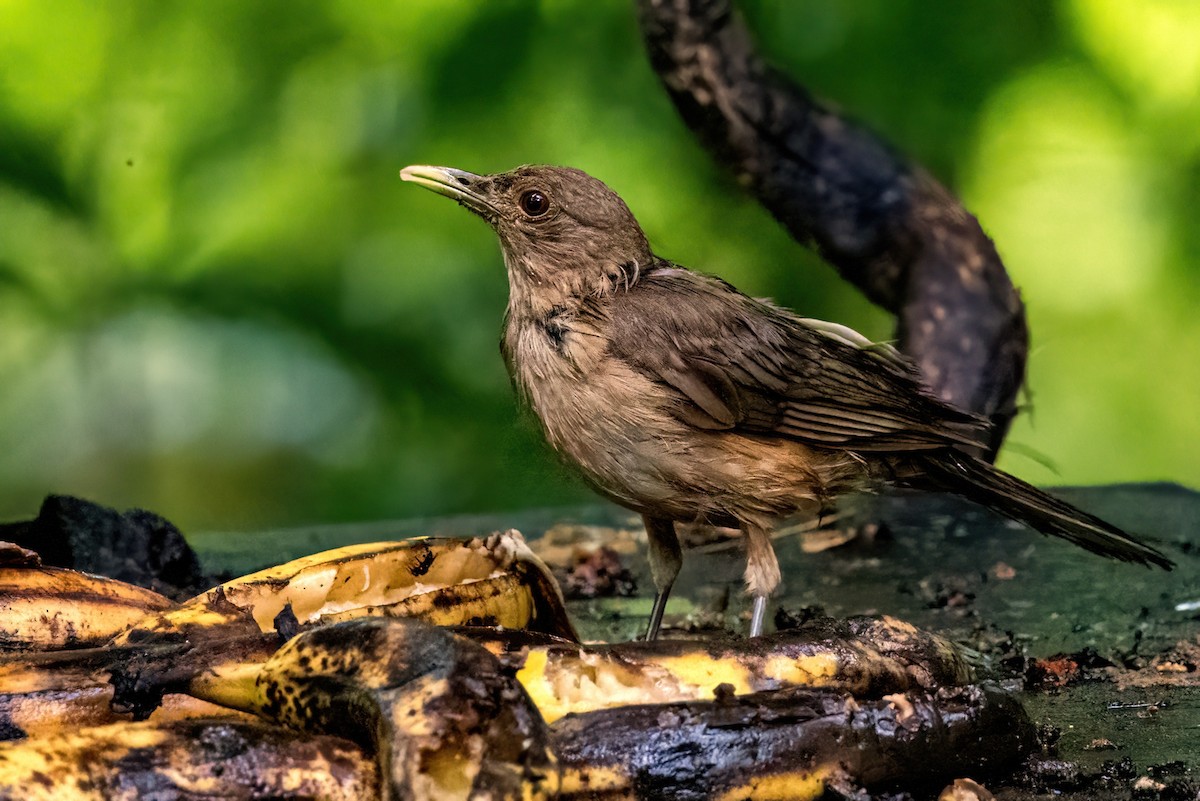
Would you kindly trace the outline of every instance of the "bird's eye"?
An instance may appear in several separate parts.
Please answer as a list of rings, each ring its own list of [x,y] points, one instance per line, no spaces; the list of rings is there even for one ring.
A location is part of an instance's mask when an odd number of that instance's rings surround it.
[[[538,190],[530,190],[523,193],[520,198],[519,203],[522,210],[531,217],[538,217],[543,215],[549,210],[550,204],[549,200],[543,192]]]

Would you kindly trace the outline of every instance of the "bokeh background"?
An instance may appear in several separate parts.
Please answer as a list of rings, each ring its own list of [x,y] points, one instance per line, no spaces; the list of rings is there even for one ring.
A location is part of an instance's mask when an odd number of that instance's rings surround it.
[[[892,323],[787,236],[692,141],[647,66],[630,3],[585,0],[189,2],[0,0],[0,518],[33,515],[45,492],[71,492],[113,505],[150,507],[192,531],[504,510],[586,501],[593,496],[558,464],[514,405],[496,344],[507,289],[497,246],[487,226],[445,200],[397,180],[400,166],[424,162],[493,172],[531,161],[577,165],[605,179],[627,199],[661,254],[723,276],[751,293],[888,338]],[[1038,483],[1075,484],[1166,479],[1200,486],[1200,5],[1190,0],[990,0],[933,7],[922,0],[745,0],[741,5],[768,56],[808,86],[872,126],[958,191],[996,241],[1027,301],[1032,330],[1031,409],[1016,425],[1000,464]]]

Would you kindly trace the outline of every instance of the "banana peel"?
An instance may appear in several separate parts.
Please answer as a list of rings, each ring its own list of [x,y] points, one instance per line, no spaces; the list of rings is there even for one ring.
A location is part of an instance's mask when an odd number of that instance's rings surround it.
[[[557,770],[547,727],[521,686],[503,671],[495,657],[471,641],[414,619],[361,618],[305,631],[287,643],[264,665],[208,681],[204,690],[213,700],[304,731],[337,734],[359,743],[378,755],[384,798],[423,801],[460,798],[531,801],[555,798],[557,791]]]
[[[580,646],[552,577],[514,531],[474,540],[425,539],[343,547],[235,579],[178,606],[165,601],[101,646],[42,652],[26,642],[0,660],[0,739],[25,739],[0,745],[0,798],[116,797],[140,782],[167,798],[214,794],[245,798],[256,758],[268,775],[263,793],[280,798],[302,786],[321,797],[541,799],[562,798],[816,798],[831,788],[883,785],[1009,762],[1032,746],[1031,725],[1016,702],[993,690],[976,686],[936,689],[972,681],[970,669],[950,643],[893,619],[823,620],[763,638]],[[223,784],[217,764],[182,739],[185,735],[225,742],[223,732],[235,732],[232,763],[247,754],[244,772]],[[332,770],[327,753],[335,746],[352,796],[339,796],[306,770]],[[274,724],[303,732],[298,743],[326,743],[315,752],[298,749],[297,772],[287,773],[286,733]]]
[[[20,653],[0,659],[0,730],[8,713],[10,733],[84,721],[97,723],[152,716],[168,694],[189,692],[191,682],[199,676],[213,678],[264,662],[299,629],[362,616],[419,616],[436,623],[512,626],[575,638],[556,584],[516,531],[467,540],[419,538],[402,542],[353,545],[299,559],[227,582],[180,605],[130,585],[97,579],[99,585],[123,591],[132,599],[159,598],[149,615],[142,611],[105,647],[34,657]],[[113,619],[106,606],[65,595],[59,604],[92,621]],[[94,579],[84,573],[56,571],[62,588]],[[102,713],[105,697],[113,708],[107,720]]]
[[[627,704],[568,714],[548,726],[525,688],[514,678],[530,648],[581,649],[561,640],[517,645],[508,635],[478,634],[488,647],[414,619],[362,618],[304,630],[268,658],[195,679],[189,688],[208,700],[305,733],[346,738],[377,763],[377,797],[387,799],[658,799],[818,798],[828,790],[918,784],[969,768],[974,776],[1012,763],[1035,745],[1031,723],[1015,700],[990,688],[971,686],[938,690],[919,687],[923,673],[892,667],[858,696],[828,687],[790,687],[736,696],[727,686],[709,700]],[[48,773],[52,798],[79,786],[74,773],[91,769],[89,781],[112,788],[130,761],[79,740],[53,751],[91,750],[99,760],[69,762]],[[809,631],[809,645],[876,628],[910,636],[890,644],[885,640],[874,650],[913,654],[942,646],[893,621],[851,621]],[[145,746],[157,766],[183,747],[150,738]],[[930,669],[939,679],[962,675],[961,665],[952,658]],[[0,799],[12,788],[0,748]],[[897,681],[910,683],[909,689],[879,696]],[[179,721],[137,731],[181,730]],[[41,739],[8,747],[28,746],[40,755]],[[702,651],[704,644],[677,643],[680,648]],[[618,659],[622,646],[611,646],[605,656]],[[841,650],[861,656],[859,645]]]
[[[970,772],[972,776],[996,775],[1036,748],[1036,729],[1016,700],[995,688],[971,685],[932,691],[921,690],[869,700],[842,693],[797,688],[712,701],[632,705],[565,717],[552,728],[551,743],[561,770],[559,799],[657,799],[698,800],[787,799],[795,801],[824,798],[831,789],[848,794],[860,789],[937,786],[949,776]]]
[[[246,664],[240,674],[210,679],[210,690],[226,704],[262,718],[261,722],[197,720],[112,725],[0,745],[0,799],[124,799],[150,793],[155,798],[340,798],[422,801],[475,798],[518,801],[548,801],[557,796],[558,776],[547,727],[522,689],[484,648],[442,629],[412,619],[363,618],[311,629],[296,636],[263,664]],[[265,722],[288,725],[289,732]]]
[[[69,651],[16,654],[0,660],[0,741],[34,738],[75,728],[99,726],[137,719],[134,711],[115,703],[115,687],[110,678],[113,666],[136,655],[102,648]],[[206,716],[247,717],[243,714],[185,694],[163,692],[143,716],[157,722]]]
[[[63,568],[36,566],[0,566],[0,652],[78,648],[103,644],[148,614],[167,610],[175,606],[172,601],[153,591],[117,580]]]
[[[893,618],[852,618],[843,622],[824,617],[799,628],[751,639],[730,637],[698,641],[663,640],[602,645],[582,645],[522,633],[460,630],[495,653],[526,689],[548,723],[567,715],[632,704],[695,701],[796,687],[829,688],[872,697],[911,689],[961,685],[971,680],[971,670],[950,642]]]
[[[0,741],[37,739],[79,729],[135,721],[131,713],[121,711],[113,706],[113,688],[106,683],[64,690],[49,690],[17,694],[0,694]],[[250,721],[252,716],[183,694],[167,694],[148,719],[151,723],[184,720],[194,718],[221,718]]]
[[[288,562],[227,582],[163,613],[149,617],[114,638],[113,645],[167,642],[198,636],[220,639],[224,631],[269,633],[276,630],[281,613],[295,626],[323,624],[367,616],[416,617],[437,625],[480,625],[539,631],[577,639],[565,611],[561,593],[543,562],[534,555],[518,532],[511,530],[480,539],[416,538],[404,541],[350,545]]]
[[[98,647],[148,615],[174,608],[176,604],[158,593],[128,583],[65,568],[43,567],[33,558],[20,566],[0,566],[0,667],[0,740],[16,739],[65,727],[104,723],[119,719],[110,707],[112,688],[108,686],[106,669],[114,655]]]
[[[208,688],[213,699],[299,730],[344,735],[378,756],[385,797],[419,800],[449,798],[546,799],[663,799],[820,798],[827,790],[935,782],[956,771],[993,772],[1019,759],[1036,745],[1034,727],[1017,702],[997,689],[976,685],[943,689],[919,687],[914,677],[909,690],[880,694],[886,685],[872,686],[872,697],[824,688],[795,686],[738,696],[721,690],[713,700],[631,703],[568,714],[548,726],[525,688],[511,678],[513,670],[482,645],[419,621],[369,618],[318,628],[296,636],[263,666],[217,680]],[[909,641],[896,646],[917,650],[929,644]],[[905,625],[880,621],[893,634]],[[950,662],[942,667],[957,671],[962,667]],[[842,636],[837,626],[825,636]]]
[[[129,654],[114,667],[115,703],[141,719],[153,711],[164,693],[183,692],[204,696],[203,682],[239,672],[247,665],[261,664],[299,630],[364,617],[414,617],[439,625],[485,625],[526,629],[576,639],[557,586],[547,569],[515,531],[505,531],[481,539],[417,538],[401,542],[352,545],[309,556],[227,582],[172,609],[146,618],[113,639],[112,646]]]
[[[133,801],[150,798],[160,801],[192,801],[196,799],[324,799],[328,801],[357,801],[380,798],[378,769],[374,760],[351,742],[336,737],[300,734],[256,721],[195,719],[162,723],[150,722],[121,724],[65,731],[51,736],[0,745],[0,801]]]
[[[525,693],[486,650],[470,641],[420,621],[375,617],[351,620],[303,631],[265,662],[244,664],[240,670],[209,676],[198,687],[228,707],[255,715],[260,721],[196,719],[103,726],[0,745],[0,798],[63,799],[136,798],[141,791],[159,798],[339,798],[432,801],[473,798],[519,801],[550,801],[557,791],[557,768],[547,744],[549,731]],[[289,732],[263,722],[288,725]]]

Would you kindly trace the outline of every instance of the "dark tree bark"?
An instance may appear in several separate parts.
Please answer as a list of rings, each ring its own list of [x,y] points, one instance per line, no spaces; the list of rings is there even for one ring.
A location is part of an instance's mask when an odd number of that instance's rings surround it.
[[[685,122],[714,156],[802,243],[813,247],[872,301],[896,315],[898,346],[916,362],[932,391],[943,400],[991,419],[991,459],[996,453],[1016,412],[1016,398],[1024,378],[1028,338],[1023,304],[989,238],[956,198],[923,169],[906,161],[876,135],[816,101],[807,91],[765,63],[756,52],[750,34],[727,0],[636,0],[649,59]]]

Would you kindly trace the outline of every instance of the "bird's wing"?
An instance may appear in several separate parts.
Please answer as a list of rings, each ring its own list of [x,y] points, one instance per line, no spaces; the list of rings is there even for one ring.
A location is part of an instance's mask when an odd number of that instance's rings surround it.
[[[750,299],[718,279],[673,267],[654,270],[630,290],[611,297],[610,353],[678,392],[677,417],[698,428],[784,436],[822,447],[867,451],[904,451],[956,446],[980,446],[983,420],[937,400],[924,391],[914,367],[889,345],[876,344],[845,326],[800,318],[769,304]]]

